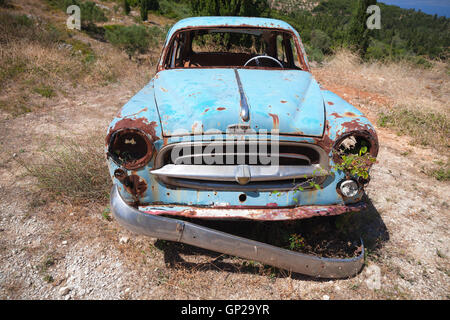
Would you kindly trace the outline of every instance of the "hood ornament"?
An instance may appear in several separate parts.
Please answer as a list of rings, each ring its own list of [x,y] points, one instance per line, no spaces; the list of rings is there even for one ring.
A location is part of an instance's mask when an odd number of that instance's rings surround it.
[[[237,82],[239,90],[240,96],[240,102],[241,108],[240,115],[242,119],[244,122],[248,122],[250,118],[249,109],[249,108],[245,94],[242,85],[239,74],[237,70],[238,69],[234,69],[235,75]]]

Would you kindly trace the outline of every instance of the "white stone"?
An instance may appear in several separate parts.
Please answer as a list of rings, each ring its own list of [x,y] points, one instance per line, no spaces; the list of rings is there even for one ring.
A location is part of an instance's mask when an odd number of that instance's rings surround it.
[[[59,294],[63,296],[67,295],[70,291],[70,288],[68,287],[61,287],[59,290]]]

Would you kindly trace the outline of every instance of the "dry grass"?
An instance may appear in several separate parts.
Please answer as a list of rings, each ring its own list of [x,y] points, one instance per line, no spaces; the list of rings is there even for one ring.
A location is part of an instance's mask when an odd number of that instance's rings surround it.
[[[450,118],[443,113],[432,111],[422,111],[411,107],[397,106],[386,111],[379,111],[378,124],[381,127],[386,127],[393,128],[399,135],[408,135],[414,138],[415,141],[424,146],[432,146],[436,148],[445,150],[446,148],[450,147]]]
[[[361,62],[357,56],[348,50],[340,49],[322,68],[317,70],[318,76],[322,83],[333,91],[344,92],[352,90],[351,94],[363,98],[369,98],[370,110],[378,119],[378,125],[392,128],[399,134],[406,134],[412,137],[421,144],[448,152],[448,142],[450,138],[449,128],[450,120],[450,77],[447,71],[448,65],[441,62],[432,62],[433,67],[426,69],[414,65],[407,61],[393,62]],[[327,75],[322,79],[323,74]]]
[[[40,160],[34,163],[29,163],[21,162],[22,166],[26,168],[28,174],[36,178],[40,188],[47,190],[55,194],[74,200],[100,200],[104,201],[108,199],[111,184],[111,180],[107,169],[103,145],[103,134],[97,133],[84,139],[79,137],[66,140],[60,140],[60,143],[52,149],[44,150],[40,156],[36,155]]]
[[[145,61],[143,65],[130,61],[123,52],[110,46],[98,42],[79,32],[70,32],[62,26],[56,26],[44,21],[26,17],[16,13],[0,11],[0,84],[2,88],[0,94],[0,109],[9,114],[17,115],[50,104],[53,98],[72,93],[75,88],[93,88],[123,81],[136,83],[141,86],[149,77],[152,71],[149,61]]]
[[[337,78],[341,84],[362,90],[379,94],[388,98],[391,102],[390,107],[394,107],[402,105],[420,110],[432,110],[436,112],[448,114],[450,111],[450,76],[447,71],[448,65],[441,62],[432,62],[433,67],[428,69],[420,68],[407,61],[393,62],[380,62],[362,63],[356,55],[346,49],[341,49],[335,54],[331,60],[326,63],[324,67],[327,72]]]

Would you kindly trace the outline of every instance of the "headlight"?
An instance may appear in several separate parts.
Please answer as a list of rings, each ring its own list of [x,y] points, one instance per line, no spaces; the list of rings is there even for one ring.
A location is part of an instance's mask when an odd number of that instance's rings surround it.
[[[357,182],[353,180],[346,180],[342,182],[341,183],[339,187],[339,188],[343,196],[348,197],[353,197],[357,195],[359,190],[359,187]]]
[[[114,132],[111,136],[108,148],[108,156],[110,157],[118,164],[129,170],[137,169],[143,166],[152,158],[154,147],[152,142],[142,131],[135,129],[125,129]]]

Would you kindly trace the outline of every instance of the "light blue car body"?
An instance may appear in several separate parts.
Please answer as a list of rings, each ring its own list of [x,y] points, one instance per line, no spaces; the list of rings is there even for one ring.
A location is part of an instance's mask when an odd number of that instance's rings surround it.
[[[136,195],[130,194],[113,173],[122,166],[108,157],[108,164],[113,183],[117,185],[122,196],[128,203],[134,203],[147,212],[182,212],[196,208],[270,208],[272,213],[274,208],[297,208],[307,206],[323,206],[326,211],[326,206],[347,205],[360,202],[363,191],[351,198],[344,198],[337,190],[337,184],[346,177],[343,172],[333,169],[333,145],[341,138],[351,133],[360,132],[372,143],[371,153],[376,156],[378,145],[375,130],[367,118],[356,108],[335,94],[322,88],[316,81],[309,70],[281,70],[236,68],[249,106],[250,119],[247,123],[253,131],[279,129],[280,141],[302,142],[318,145],[328,153],[331,172],[319,189],[272,191],[256,191],[200,190],[168,187],[150,172],[154,167],[154,155],[146,165],[134,170],[126,170],[128,175],[138,175],[148,187],[137,199]],[[163,69],[160,61],[157,73],[150,82],[124,105],[119,114],[111,123],[108,130],[108,137],[124,123],[137,123],[135,127],[148,126],[146,134],[153,141],[156,155],[163,146],[183,141],[199,141],[208,136],[223,136],[231,124],[245,123],[240,116],[240,91],[235,79],[234,68],[183,68]],[[181,20],[172,27],[167,36],[163,51],[163,55],[173,36],[180,30],[203,27],[255,27],[281,29],[290,32],[294,35],[307,63],[300,37],[295,29],[283,21],[263,18],[221,17],[200,17]],[[247,196],[244,204],[238,198],[243,192]]]

